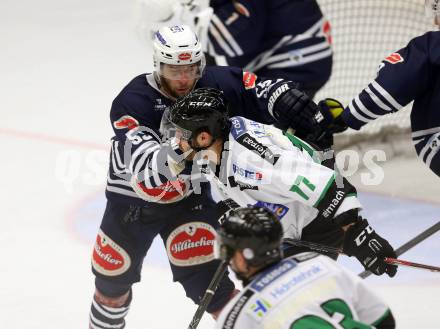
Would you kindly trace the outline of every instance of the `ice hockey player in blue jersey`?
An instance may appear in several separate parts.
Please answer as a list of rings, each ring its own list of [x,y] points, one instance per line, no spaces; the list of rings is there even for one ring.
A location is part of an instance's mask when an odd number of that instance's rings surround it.
[[[243,283],[244,289],[232,299],[221,313],[215,328],[220,329],[253,329],[268,328],[277,329],[360,328],[395,329],[395,321],[389,306],[357,276],[342,267],[329,258],[315,253],[300,253],[283,259],[281,244],[282,229],[279,220],[265,208],[240,208],[224,216],[217,235],[219,255],[222,260],[227,261],[232,269]]]
[[[156,34],[153,44],[154,73],[137,75],[114,99],[110,113],[110,121],[114,131],[106,190],[107,204],[94,247],[92,259],[92,269],[95,276],[95,292],[91,308],[89,328],[123,328],[132,298],[132,285],[140,280],[143,260],[154,238],[160,234],[167,252],[174,280],[182,284],[187,296],[196,303],[200,301],[218,265],[218,261],[214,260],[213,249],[214,236],[221,210],[210,198],[208,187],[200,194],[193,193],[185,176],[184,168],[179,165],[178,152],[172,152],[176,145],[162,143],[159,131],[164,110],[179,98],[200,87],[214,87],[222,90],[231,105],[231,115],[239,115],[267,123],[277,123],[306,132],[313,125],[297,112],[309,113],[314,104],[309,98],[296,88],[296,84],[285,80],[260,79],[256,75],[238,68],[220,67],[205,67],[205,60],[198,37],[186,26],[162,27]],[[206,311],[215,316],[234,294],[234,284],[225,276]]]
[[[342,118],[348,126],[354,129],[358,129],[381,116],[398,111],[414,100],[411,112],[411,119],[412,139],[419,158],[440,177],[440,31],[432,31],[411,40],[407,46],[391,54],[383,60],[376,78],[357,96],[352,100],[342,114]],[[440,26],[440,0],[426,0],[427,10],[435,20],[436,24]]]
[[[321,88],[330,77],[332,65],[332,58],[330,24],[323,16],[318,4],[315,0],[303,1],[296,1],[274,0],[268,1],[254,0],[246,1],[224,0],[211,0],[210,5],[213,9],[213,14],[208,31],[208,53],[214,57],[218,65],[229,65],[241,67],[265,77],[279,77],[298,82],[303,90],[311,97]]]
[[[171,21],[188,24],[193,27],[202,40],[210,64],[235,66],[268,78],[281,78],[299,83],[301,89],[311,97],[323,86],[330,77],[332,66],[332,58],[330,24],[324,17],[316,0],[301,1],[269,0],[160,0],[138,0],[144,3],[144,11],[150,11],[162,6],[162,11],[168,12],[164,21],[152,25],[152,30],[163,24],[169,25]]]

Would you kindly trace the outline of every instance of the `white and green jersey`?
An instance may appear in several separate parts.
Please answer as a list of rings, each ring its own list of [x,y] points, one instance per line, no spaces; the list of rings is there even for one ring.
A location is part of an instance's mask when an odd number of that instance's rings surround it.
[[[223,153],[220,179],[225,185],[227,195],[242,207],[251,206],[261,206],[272,210],[278,217],[283,225],[285,238],[300,239],[302,230],[319,214],[321,218],[330,220],[336,216],[351,209],[361,207],[356,195],[356,190],[345,180],[335,178],[335,171],[321,164],[321,159],[318,152],[305,142],[270,125],[265,125],[240,117],[233,117],[231,131]]]
[[[222,311],[216,325],[216,329],[242,329],[259,328],[282,329],[365,329],[372,328],[383,320],[390,312],[386,304],[374,293],[370,290],[360,278],[338,265],[331,258],[313,253],[304,253],[283,260],[259,274],[236,296],[232,299]]]

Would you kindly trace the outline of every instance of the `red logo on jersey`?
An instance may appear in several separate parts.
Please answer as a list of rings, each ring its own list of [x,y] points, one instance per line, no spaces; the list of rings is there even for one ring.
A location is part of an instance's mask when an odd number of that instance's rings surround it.
[[[133,117],[128,115],[125,115],[113,122],[113,124],[114,128],[119,129],[126,129],[130,130],[139,126],[139,122],[134,118]]]
[[[155,188],[147,188],[142,182],[138,182],[137,185],[141,190],[144,194],[143,196],[146,200],[159,202],[164,203],[174,202],[179,200],[186,194],[187,190],[187,186],[186,182],[182,179],[178,179],[176,180],[167,182]]]
[[[250,72],[243,72],[243,83],[246,90],[250,89],[255,88],[255,84],[257,77],[254,73]]]
[[[100,230],[99,230],[93,252],[92,259],[92,265],[95,270],[100,273],[109,276],[114,276],[119,275],[123,273],[130,267],[131,261],[129,256],[125,250],[112,240],[104,233]]]
[[[331,44],[332,44],[331,27],[330,23],[327,21],[325,21],[323,25],[323,34],[324,34],[326,38],[328,43]]]
[[[192,266],[208,262],[214,259],[214,253],[215,231],[211,225],[203,222],[189,222],[178,227],[171,233],[167,239],[166,246],[169,259],[171,263],[177,266]]]
[[[191,59],[191,53],[182,53],[178,55],[178,59],[181,60],[185,61]]]
[[[392,64],[397,64],[395,63],[403,62],[404,60],[404,58],[398,53],[392,53],[391,55],[387,56],[384,60]]]

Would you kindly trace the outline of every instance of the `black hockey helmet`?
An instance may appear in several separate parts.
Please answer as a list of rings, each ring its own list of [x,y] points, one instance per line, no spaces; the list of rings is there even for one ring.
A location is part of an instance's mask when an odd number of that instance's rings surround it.
[[[281,223],[271,211],[265,208],[247,207],[249,208],[240,208],[229,212],[220,219],[221,223],[220,227],[217,231],[217,239],[221,259],[225,260],[229,260],[233,255],[236,250],[242,251],[244,257],[250,266],[261,267],[276,262],[282,258],[281,241],[283,232]]]
[[[187,95],[179,99],[176,103],[172,105],[169,111],[169,122],[182,133],[182,138],[189,141],[200,132],[205,131],[209,133],[213,136],[214,140],[220,137],[224,138],[229,131],[230,126],[228,114],[228,108],[227,103],[222,91],[212,88],[199,88],[191,92]]]

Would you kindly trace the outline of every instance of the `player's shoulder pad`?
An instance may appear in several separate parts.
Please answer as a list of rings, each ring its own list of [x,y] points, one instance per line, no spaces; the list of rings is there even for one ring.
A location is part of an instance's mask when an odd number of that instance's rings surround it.
[[[136,77],[126,85],[113,101],[110,115],[113,127],[117,130],[129,129],[144,125],[149,125],[153,119],[159,112],[161,113],[171,102],[156,89],[147,82],[147,74],[143,74]]]

